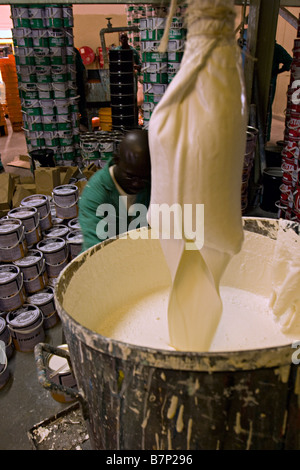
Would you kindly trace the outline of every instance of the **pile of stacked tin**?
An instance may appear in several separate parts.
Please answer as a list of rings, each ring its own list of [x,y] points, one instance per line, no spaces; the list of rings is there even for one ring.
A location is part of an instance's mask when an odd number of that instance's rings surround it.
[[[165,29],[167,11],[161,13],[165,13],[165,16],[149,16],[156,13],[156,9],[147,10],[148,16],[140,19],[140,25],[139,23],[141,37],[143,69],[143,84],[144,96],[143,113],[144,129],[148,128],[150,118],[156,105],[161,99],[166,90],[168,85],[175,76],[179,69],[183,54],[186,35],[186,30],[183,26],[183,19],[185,8],[178,8],[177,12],[177,16],[173,18],[169,32],[169,38],[167,51],[163,53],[158,52],[158,48]]]
[[[12,29],[17,71],[27,146],[29,152],[37,148],[53,148],[56,162],[60,165],[69,164],[80,157],[79,142],[78,101],[76,82],[75,50],[73,44],[73,15],[72,6],[66,5],[23,5],[19,6],[11,6],[11,12],[14,29]]]
[[[6,384],[10,376],[8,362],[15,350],[23,352],[33,351],[36,344],[47,339],[47,330],[57,324],[59,320],[54,299],[54,287],[61,270],[80,253],[82,245],[82,236],[78,220],[78,188],[74,183],[54,188],[52,198],[46,195],[38,194],[22,199],[20,206],[13,209],[0,221],[0,389]]]
[[[291,76],[287,94],[287,104],[284,139],[285,145],[281,153],[282,159],[282,167],[283,174],[282,183],[280,187],[280,201],[276,204],[279,209],[279,216],[289,220],[296,220],[300,223],[300,17],[297,37],[294,41],[293,55],[293,59],[291,67]]]
[[[80,133],[80,144],[82,159],[83,166],[86,167],[93,163],[99,168],[103,168],[107,162],[107,161],[111,159],[115,153],[117,153],[119,145],[123,136],[123,132],[120,130],[113,131],[99,131]]]
[[[135,127],[137,123],[136,86],[134,72],[133,52],[132,49],[126,49],[122,50],[109,50],[109,66],[110,88],[112,127],[115,130],[129,129]]]

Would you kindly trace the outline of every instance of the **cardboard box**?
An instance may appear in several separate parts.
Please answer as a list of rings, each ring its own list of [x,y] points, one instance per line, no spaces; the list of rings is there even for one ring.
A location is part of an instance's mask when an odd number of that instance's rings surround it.
[[[60,173],[60,183],[61,185],[68,184],[71,178],[76,178],[79,173],[80,175],[80,171],[78,167],[76,166],[72,166],[68,167],[58,166]]]
[[[80,179],[82,180],[78,180],[75,184],[77,187],[79,191],[79,196],[81,195],[84,188],[87,182],[87,180]]]
[[[32,170],[31,169],[31,157],[27,155],[18,155],[9,163],[6,164],[9,166],[15,167],[19,168]]]
[[[35,184],[18,184],[13,195],[12,204],[13,208],[19,207],[21,205],[21,201],[25,198],[36,193],[36,188]]]
[[[11,209],[12,200],[15,187],[15,181],[13,177],[8,173],[1,173],[0,176],[0,211],[6,211]]]
[[[34,177],[32,176],[19,176],[19,184],[34,184],[35,182]]]
[[[39,167],[34,171],[35,178],[36,192],[37,194],[52,195],[53,188],[60,185],[60,173],[59,168],[55,167]]]

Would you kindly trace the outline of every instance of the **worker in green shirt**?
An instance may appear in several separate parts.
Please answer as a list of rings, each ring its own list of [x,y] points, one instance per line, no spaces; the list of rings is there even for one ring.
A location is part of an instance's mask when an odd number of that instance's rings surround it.
[[[114,238],[120,234],[142,226],[147,226],[147,211],[150,201],[150,190],[151,168],[148,140],[148,132],[144,130],[130,130],[123,138],[120,144],[118,154],[102,169],[97,171],[90,179],[84,189],[79,202],[79,220],[83,236],[82,252],[94,245],[109,238]]]

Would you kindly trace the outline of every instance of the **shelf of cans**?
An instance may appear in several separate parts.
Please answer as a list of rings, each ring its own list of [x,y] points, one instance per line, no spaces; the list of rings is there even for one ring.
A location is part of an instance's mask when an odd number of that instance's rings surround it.
[[[21,131],[23,122],[22,118],[21,101],[19,96],[17,72],[15,58],[13,55],[9,55],[8,57],[0,59],[0,68],[2,77],[5,84],[6,96],[7,110],[12,127],[13,131]]]
[[[164,53],[159,53],[158,48],[165,29],[166,18],[153,17],[149,17],[140,20],[140,29],[142,49],[144,105],[142,106],[143,110],[144,128],[148,128],[150,118],[156,105],[161,99],[167,88],[175,76],[179,69],[183,54],[186,35],[186,30],[183,26],[183,21],[182,17],[174,17],[169,32],[168,50]]]
[[[82,162],[83,166],[86,167],[92,163],[99,168],[103,168],[107,162],[111,159],[118,150],[119,146],[123,136],[123,132],[119,130],[113,130],[111,131],[100,131],[88,132],[80,133],[80,146],[81,150]]]
[[[23,352],[33,351],[35,345],[45,340],[48,329],[54,327],[59,321],[54,298],[54,288],[58,277],[63,268],[80,253],[82,245],[82,235],[78,220],[78,189],[73,180],[67,185],[56,186],[51,197],[41,194],[29,196],[22,200],[20,206],[13,209],[4,218],[0,219],[0,389],[5,386],[10,377],[9,366],[9,361],[15,350]]]
[[[282,182],[280,189],[280,200],[276,204],[279,210],[279,217],[300,222],[300,16],[297,37],[294,41],[293,55],[293,59],[291,67],[291,76],[287,94],[287,102],[284,139],[285,144],[281,154],[282,160],[281,168],[283,173]]]
[[[75,54],[73,42],[73,16],[72,5],[19,5],[11,7],[11,16],[14,26],[12,30],[20,97],[22,109],[23,125],[26,137],[26,141],[29,152],[37,148],[53,148],[57,165],[71,165],[80,158],[79,138],[78,101],[76,82],[76,73]]]

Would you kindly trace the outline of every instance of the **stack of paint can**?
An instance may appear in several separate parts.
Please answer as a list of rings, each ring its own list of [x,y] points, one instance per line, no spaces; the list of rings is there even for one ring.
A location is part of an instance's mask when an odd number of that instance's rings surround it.
[[[109,50],[109,65],[110,87],[111,104],[112,114],[112,127],[114,130],[129,129],[137,125],[137,116],[135,84],[133,54],[132,49],[124,49],[119,50]]]
[[[82,245],[82,234],[77,217],[70,218],[78,213],[78,196],[77,187],[73,185],[66,185],[55,188],[52,199],[42,194],[30,196],[22,200],[20,206],[11,210],[6,217],[0,220],[0,370],[0,389],[6,385],[11,374],[8,361],[12,355],[14,350],[25,352],[33,351],[35,345],[47,339],[46,333],[48,329],[54,327],[59,321],[54,295],[54,287],[58,276],[63,268],[80,253]]]
[[[168,85],[168,76],[167,72],[168,56],[168,52],[162,53],[158,52],[160,41],[163,35],[166,21],[165,17],[147,17],[140,20],[140,28],[142,49],[143,75],[143,87],[144,95],[143,114],[144,128],[147,129],[150,118],[155,106],[160,100],[165,92]]]
[[[127,19],[127,26],[134,26],[139,27],[140,19],[145,17],[146,11],[146,5],[140,4],[130,4],[126,7]],[[133,31],[129,31],[128,34],[129,43],[139,52],[141,51],[141,40],[139,32]]]
[[[300,26],[298,29],[298,37],[294,40],[293,57],[291,68],[291,75],[287,95],[287,103],[284,140],[285,144],[281,154],[282,158],[282,163],[281,168],[283,172],[282,183],[280,187],[280,200],[276,204],[279,210],[278,216],[291,220],[296,220],[300,223],[300,34]]]
[[[169,32],[168,55],[168,83],[170,83],[175,76],[179,70],[183,54],[184,47],[187,31],[183,26],[183,16],[177,16],[172,19],[171,26]]]
[[[85,167],[93,163],[99,168],[103,168],[107,162],[107,161],[111,159],[118,149],[119,144],[123,136],[123,131],[119,130],[115,130],[111,131],[96,131],[92,133],[88,132],[82,133],[80,135],[80,145],[83,164]]]
[[[167,51],[164,53],[159,53],[158,48],[165,29],[166,21],[166,16],[157,17],[149,15],[145,18],[140,19],[140,30],[142,45],[143,75],[144,105],[143,103],[143,117],[144,129],[148,128],[150,118],[156,105],[161,99],[168,85],[172,80],[178,71],[182,60],[186,34],[186,30],[183,26],[183,10],[178,10],[178,16],[172,18],[171,26],[169,30],[169,38]],[[151,13],[158,11],[155,8]],[[163,14],[166,12],[158,10]]]
[[[12,6],[11,11],[14,28],[12,29],[17,68],[17,72],[27,146],[29,152],[37,148],[53,148],[57,165],[71,165],[80,155],[79,142],[78,101],[76,81],[75,53],[73,43],[73,18],[72,5],[27,5],[25,6]]]

